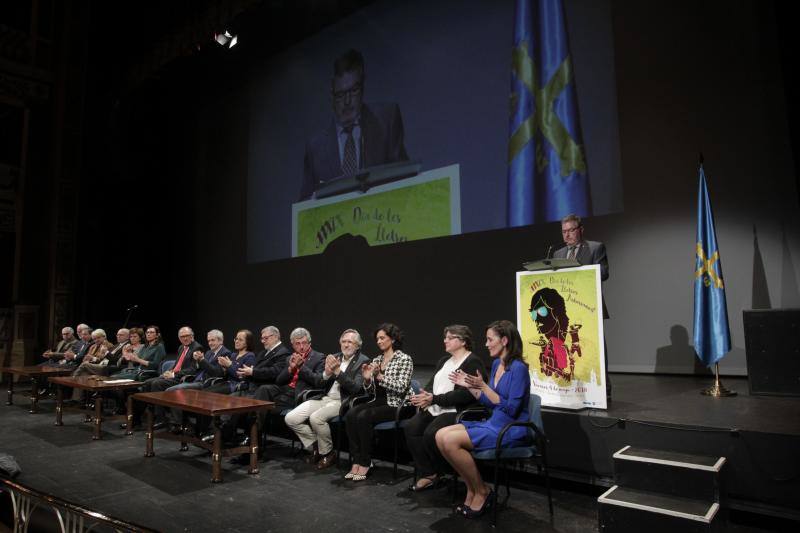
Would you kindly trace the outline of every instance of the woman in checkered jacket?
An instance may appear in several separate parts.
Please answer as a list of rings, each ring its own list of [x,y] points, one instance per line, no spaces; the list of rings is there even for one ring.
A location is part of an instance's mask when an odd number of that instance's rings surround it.
[[[371,452],[374,424],[394,420],[397,408],[403,405],[411,395],[410,384],[413,371],[413,361],[411,357],[400,350],[403,343],[403,333],[395,324],[385,323],[379,326],[375,333],[376,342],[381,354],[373,359],[371,363],[362,365],[362,373],[364,380],[364,388],[374,396],[371,401],[356,406],[350,409],[345,417],[346,430],[349,440],[349,447],[353,463],[351,470],[344,477],[355,481],[362,481],[367,478],[371,467]]]

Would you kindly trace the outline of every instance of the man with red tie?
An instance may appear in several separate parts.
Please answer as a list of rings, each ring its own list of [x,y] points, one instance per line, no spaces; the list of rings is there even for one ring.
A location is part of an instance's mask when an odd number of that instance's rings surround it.
[[[177,351],[175,364],[171,370],[167,370],[159,377],[150,379],[144,382],[139,390],[143,392],[160,392],[180,383],[185,379],[196,374],[198,370],[198,363],[192,355],[195,351],[203,351],[202,346],[195,341],[193,330],[187,326],[183,326],[178,333],[180,344]],[[155,410],[156,425],[155,430],[165,426],[165,411],[163,407],[156,405]],[[135,409],[133,425],[139,425],[141,414],[141,410]],[[134,405],[141,405],[138,401]]]

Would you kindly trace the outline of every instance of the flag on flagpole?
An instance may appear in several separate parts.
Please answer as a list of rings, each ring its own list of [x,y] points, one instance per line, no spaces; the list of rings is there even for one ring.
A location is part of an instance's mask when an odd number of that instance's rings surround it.
[[[571,212],[583,217],[592,214],[586,161],[582,142],[573,69],[568,44],[562,0],[517,0],[516,5],[512,61],[508,185],[508,227],[559,220]]]
[[[702,163],[699,170],[699,181],[694,296],[694,345],[697,356],[706,366],[712,366],[731,350],[731,345],[726,300],[720,256],[716,238],[713,215]]]

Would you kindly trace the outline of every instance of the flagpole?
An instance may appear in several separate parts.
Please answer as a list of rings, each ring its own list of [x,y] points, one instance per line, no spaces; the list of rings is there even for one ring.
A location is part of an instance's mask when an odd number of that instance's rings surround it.
[[[715,397],[729,397],[738,395],[736,391],[725,388],[722,384],[719,375],[719,366],[718,361],[715,365],[715,381],[713,386],[707,389],[701,390],[700,394]]]

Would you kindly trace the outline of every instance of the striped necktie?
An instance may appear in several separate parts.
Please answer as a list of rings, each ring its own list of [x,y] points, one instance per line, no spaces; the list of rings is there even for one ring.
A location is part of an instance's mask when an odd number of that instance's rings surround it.
[[[355,141],[353,137],[353,126],[349,126],[342,129],[347,136],[345,142],[342,165],[342,171],[344,175],[354,175],[358,167],[356,152]]]

